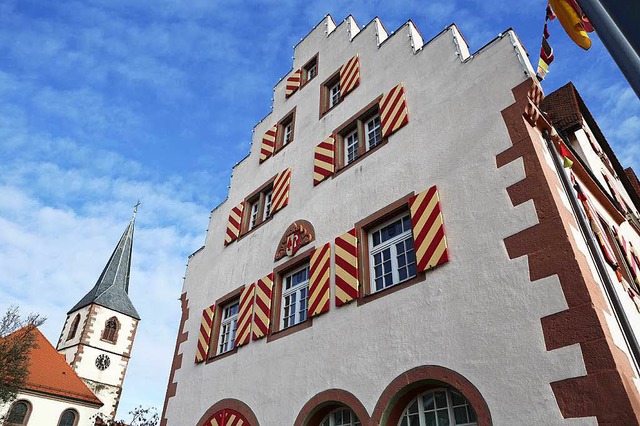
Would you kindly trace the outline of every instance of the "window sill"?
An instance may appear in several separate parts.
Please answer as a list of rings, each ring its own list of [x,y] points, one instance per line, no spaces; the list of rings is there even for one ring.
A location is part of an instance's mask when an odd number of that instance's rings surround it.
[[[217,355],[211,356],[206,360],[206,364],[207,364],[220,360],[236,353],[237,353],[238,349],[237,347],[234,347],[234,349],[228,351]]]
[[[368,156],[372,153],[376,151],[381,147],[387,144],[388,139],[383,139],[379,144],[367,151],[365,153],[358,157],[350,163],[342,166],[337,169],[331,178],[334,178],[341,174],[344,171],[348,169],[362,160]]]
[[[267,336],[267,343],[278,339],[292,334],[297,332],[311,327],[313,322],[313,318],[311,317],[305,321],[278,331],[273,332]]]
[[[321,109],[319,118],[321,119],[322,118],[337,107],[342,103],[344,98],[341,97],[336,104],[324,110],[322,110]]]
[[[357,299],[357,305],[359,306],[368,303],[395,292],[422,282],[426,279],[426,272],[420,272],[413,278],[398,284],[394,285],[373,293],[366,294],[362,296]]]
[[[115,345],[117,341],[117,336],[115,340],[114,338],[114,341],[113,341],[106,339],[100,338],[100,341],[114,345]]]
[[[310,79],[307,80],[301,84],[298,90],[299,91],[300,91],[305,87],[318,76],[316,75]]]
[[[237,237],[237,241],[239,241],[247,235],[251,234],[253,232],[264,224],[269,222],[273,217],[276,214],[274,213],[271,215],[266,219],[262,221],[258,224],[256,225],[252,228],[240,234],[238,238]]]

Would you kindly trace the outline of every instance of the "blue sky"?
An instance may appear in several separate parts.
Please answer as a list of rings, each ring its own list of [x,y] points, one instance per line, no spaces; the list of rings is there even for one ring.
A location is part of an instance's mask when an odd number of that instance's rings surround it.
[[[536,66],[546,2],[518,2],[437,0],[428,2],[334,1],[312,2],[276,1],[154,0],[87,0],[81,1],[3,0],[0,4],[0,251],[0,309],[15,303],[25,312],[40,312],[49,318],[43,329],[50,341],[56,343],[67,311],[92,287],[129,219],[137,198],[143,200],[137,222],[130,296],[142,316],[118,416],[122,417],[137,404],[162,406],[179,318],[179,299],[187,256],[203,243],[210,210],[225,198],[231,169],[249,150],[253,126],[269,112],[273,85],[291,69],[293,46],[329,12],[338,23],[351,13],[362,26],[378,15],[389,32],[395,30],[411,18],[427,41],[455,21],[474,52],[510,26],[516,30]],[[585,52],[571,43],[556,20],[549,26],[556,59],[542,88],[548,93],[572,80],[624,165],[640,170],[640,103],[595,35],[592,50]]]

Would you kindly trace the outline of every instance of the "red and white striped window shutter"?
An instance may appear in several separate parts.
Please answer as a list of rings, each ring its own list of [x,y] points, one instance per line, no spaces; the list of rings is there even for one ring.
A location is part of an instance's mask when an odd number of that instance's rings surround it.
[[[353,90],[359,85],[360,79],[360,68],[359,57],[357,54],[341,67],[340,72],[340,91],[342,97]]]
[[[312,253],[310,259],[310,268],[308,308],[308,317],[316,316],[328,311],[330,306],[330,271],[331,249],[331,243],[327,243],[322,246],[315,249]]]
[[[358,267],[358,240],[355,228],[335,238],[335,302],[336,306],[341,306],[352,301],[358,297],[359,288]]]
[[[446,263],[449,259],[447,242],[444,230],[444,225],[442,213],[440,209],[439,196],[436,185],[432,187],[410,198],[410,210],[414,241],[414,248],[416,257],[417,271],[425,271],[442,264]]]
[[[286,79],[285,96],[287,99],[294,94],[299,88],[301,84],[301,68],[295,71]]]
[[[244,207],[244,202],[241,202],[231,210],[229,215],[226,233],[224,244],[225,246],[235,241],[238,237],[240,232],[242,220],[243,211]]]
[[[314,153],[314,187],[329,177],[333,175],[334,171],[335,136],[331,135],[319,144],[316,147]]]
[[[277,132],[278,127],[277,124],[269,128],[265,133],[262,140],[259,161],[259,163],[262,163],[272,156],[274,152],[276,144]]]
[[[274,181],[273,187],[272,206],[272,210],[274,213],[278,211],[284,207],[288,204],[289,197],[289,193],[291,174],[291,168],[287,168],[287,169],[277,175]]]
[[[235,345],[237,347],[245,345],[250,342],[251,332],[251,328],[253,309],[254,304],[255,284],[253,283],[244,288],[241,293],[240,298]]]
[[[380,113],[382,129],[382,137],[385,138],[395,132],[408,123],[408,112],[404,87],[402,83],[400,83],[389,92],[384,94],[380,102]]]
[[[269,330],[270,324],[273,283],[273,274],[271,273],[256,282],[256,291],[254,313],[253,340],[257,340],[266,336]]]
[[[200,329],[198,339],[195,359],[195,363],[201,363],[206,359],[209,349],[214,317],[215,311],[215,304],[203,310]]]

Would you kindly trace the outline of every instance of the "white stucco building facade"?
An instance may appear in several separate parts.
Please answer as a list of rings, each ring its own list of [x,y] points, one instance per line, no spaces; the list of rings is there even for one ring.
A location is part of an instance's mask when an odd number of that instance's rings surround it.
[[[622,312],[612,305],[587,241],[562,182],[572,172],[557,168],[553,158],[563,138],[573,138],[575,127],[562,134],[541,111],[542,94],[524,50],[513,30],[506,31],[473,54],[455,25],[426,42],[411,21],[389,34],[378,18],[361,28],[351,16],[338,25],[328,15],[295,47],[293,71],[275,86],[273,111],[255,127],[252,151],[233,170],[228,199],[212,211],[204,247],[190,256],[182,296],[182,318],[162,419],[163,425],[376,425],[441,424],[488,425],[532,424],[559,425],[635,424],[640,413],[635,359],[630,338],[640,317],[614,269]],[[631,243],[637,240],[639,231],[624,214],[606,210]],[[636,216],[638,199],[621,182],[617,187]],[[596,167],[574,158],[577,167]],[[576,179],[590,179],[589,173],[576,174]],[[619,326],[622,313],[630,327]]]

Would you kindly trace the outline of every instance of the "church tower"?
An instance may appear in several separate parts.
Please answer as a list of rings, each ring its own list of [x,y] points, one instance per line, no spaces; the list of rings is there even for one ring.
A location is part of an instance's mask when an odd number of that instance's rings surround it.
[[[140,318],[128,295],[135,219],[137,211],[137,205],[134,214],[95,285],[68,313],[57,347],[58,352],[65,356],[65,359],[95,394],[104,404],[100,411],[103,417],[110,419],[115,417],[138,323]]]

